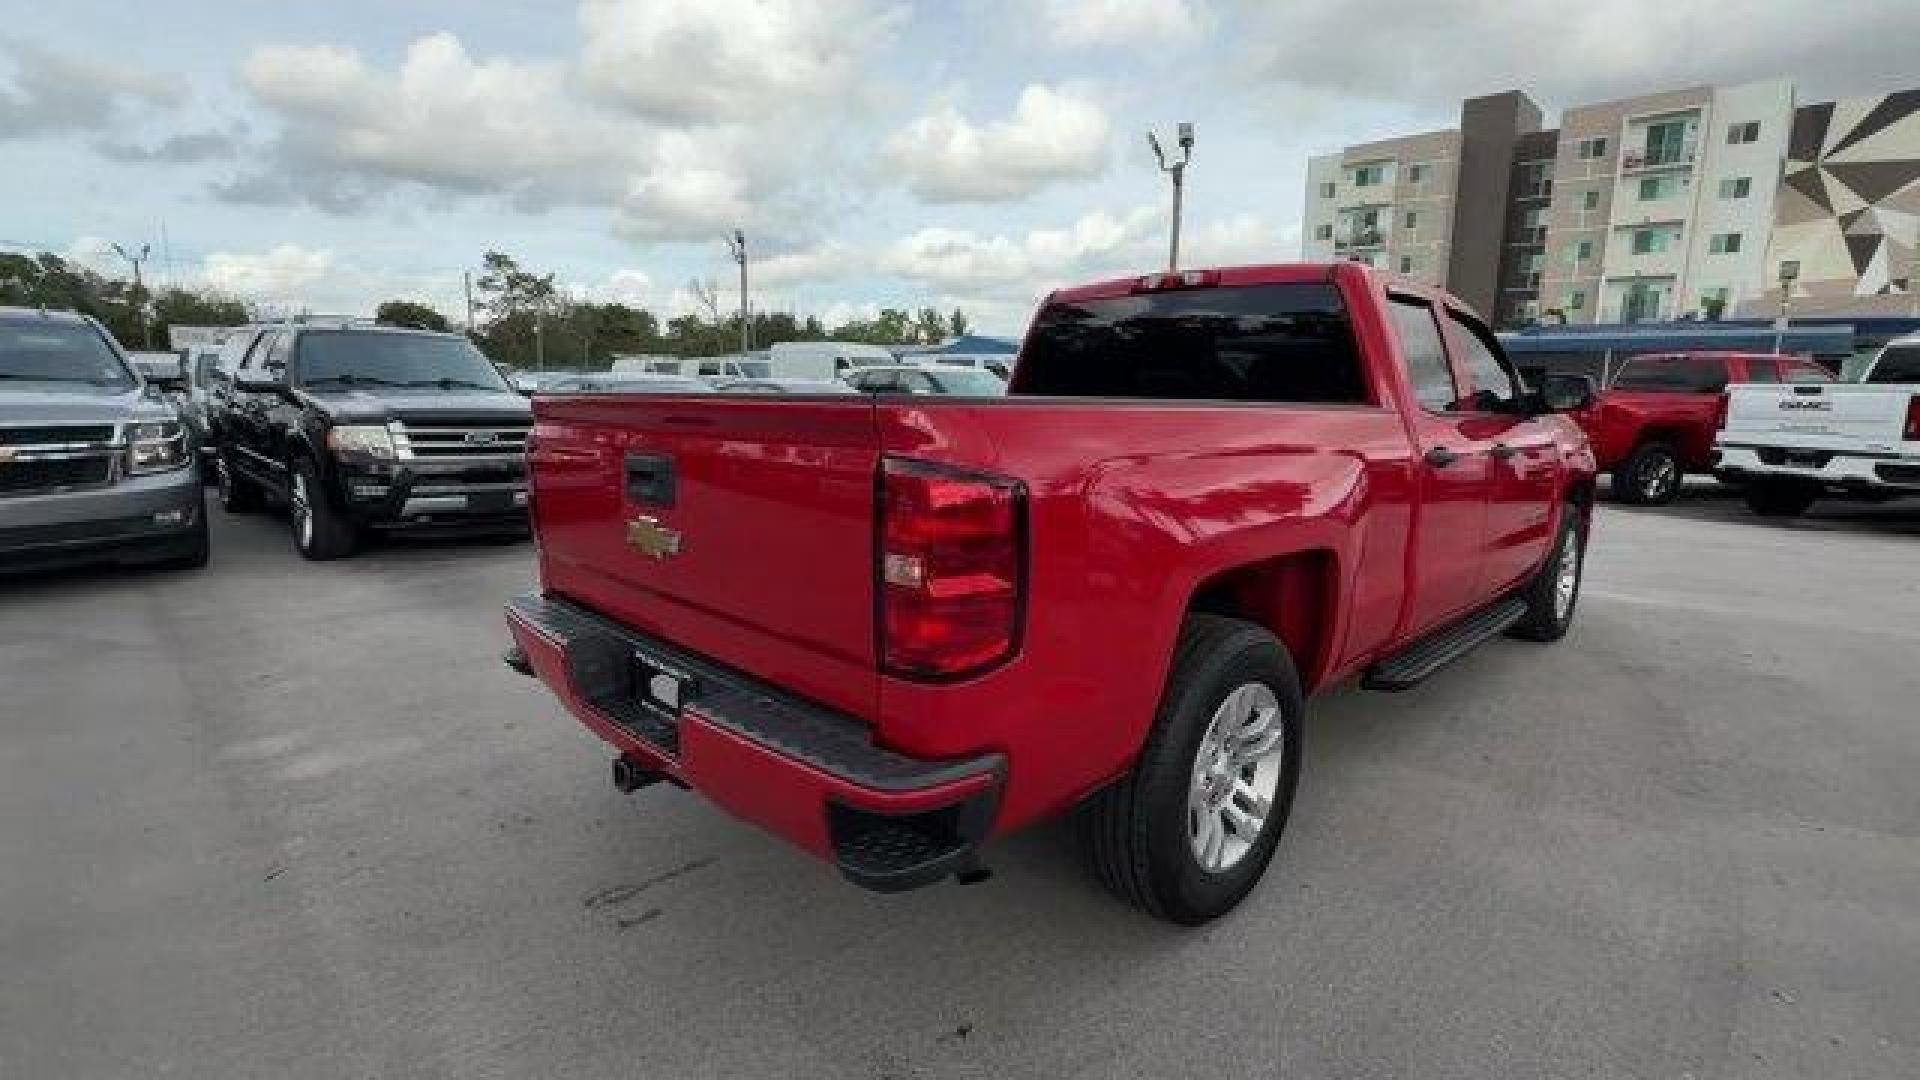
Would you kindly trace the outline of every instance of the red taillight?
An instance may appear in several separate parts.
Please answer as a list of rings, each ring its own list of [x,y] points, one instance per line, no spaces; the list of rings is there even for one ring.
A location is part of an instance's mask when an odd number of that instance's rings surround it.
[[[912,460],[887,457],[882,461],[878,494],[879,540],[875,572],[879,596],[877,628],[881,665],[889,672],[913,678],[948,679],[977,673],[1007,658],[1017,648],[1024,607],[1024,486],[1011,479]]]
[[[1726,428],[1729,410],[1730,396],[1723,391],[1718,397],[1715,415],[1715,427],[1722,430]]]
[[[1910,396],[1904,424],[1903,435],[1903,441],[1920,441],[1920,395]]]

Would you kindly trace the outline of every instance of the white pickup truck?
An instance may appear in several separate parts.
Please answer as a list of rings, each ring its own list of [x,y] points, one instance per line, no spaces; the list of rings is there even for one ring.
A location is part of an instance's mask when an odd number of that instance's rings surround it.
[[[1716,475],[1744,487],[1747,504],[1755,513],[1770,516],[1797,516],[1823,495],[1836,492],[1876,501],[1920,494],[1920,335],[1893,340],[1883,348],[1858,382],[1823,384],[1740,384],[1729,387],[1725,418],[1716,439]]]

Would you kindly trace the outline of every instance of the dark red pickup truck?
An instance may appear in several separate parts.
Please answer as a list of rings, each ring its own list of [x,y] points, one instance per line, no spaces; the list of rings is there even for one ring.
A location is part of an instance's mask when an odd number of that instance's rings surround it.
[[[1611,473],[1613,496],[1624,502],[1647,505],[1667,504],[1678,494],[1685,474],[1704,474],[1712,469],[1714,440],[1723,416],[1728,384],[1746,382],[1831,382],[1829,373],[1813,361],[1797,356],[1727,352],[1680,352],[1637,355],[1626,360],[1606,390],[1572,415],[1590,438],[1599,469]]]
[[[1054,293],[1035,317],[1006,398],[629,396],[537,396],[529,456],[541,589],[509,604],[513,666],[544,680],[588,727],[616,748],[615,781],[626,790],[662,779],[691,789],[835,863],[851,881],[886,891],[983,874],[978,850],[992,836],[1077,807],[1096,871],[1119,895],[1166,919],[1199,923],[1234,906],[1261,876],[1284,826],[1301,760],[1305,694],[1357,674],[1375,689],[1403,689],[1492,636],[1557,640],[1574,614],[1595,471],[1584,435],[1561,411],[1585,403],[1588,380],[1555,379],[1540,398],[1524,393],[1486,325],[1449,296],[1351,263],[1204,270],[1110,281]]]

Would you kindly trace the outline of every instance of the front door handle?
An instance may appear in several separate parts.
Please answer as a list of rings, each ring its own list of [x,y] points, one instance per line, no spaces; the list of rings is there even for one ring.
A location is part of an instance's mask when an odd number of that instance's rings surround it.
[[[1504,443],[1496,443],[1491,449],[1491,456],[1497,459],[1504,460],[1514,457],[1518,452],[1516,448]]]
[[[1435,467],[1447,467],[1459,460],[1459,456],[1448,448],[1436,446],[1428,450],[1423,456],[1423,460],[1428,464]]]

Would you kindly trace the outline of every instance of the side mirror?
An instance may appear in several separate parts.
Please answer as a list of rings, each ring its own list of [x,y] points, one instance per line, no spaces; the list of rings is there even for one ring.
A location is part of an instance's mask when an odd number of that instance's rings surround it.
[[[1568,374],[1547,374],[1542,381],[1541,402],[1547,412],[1568,412],[1584,408],[1593,401],[1595,394],[1595,382],[1591,376]]]

